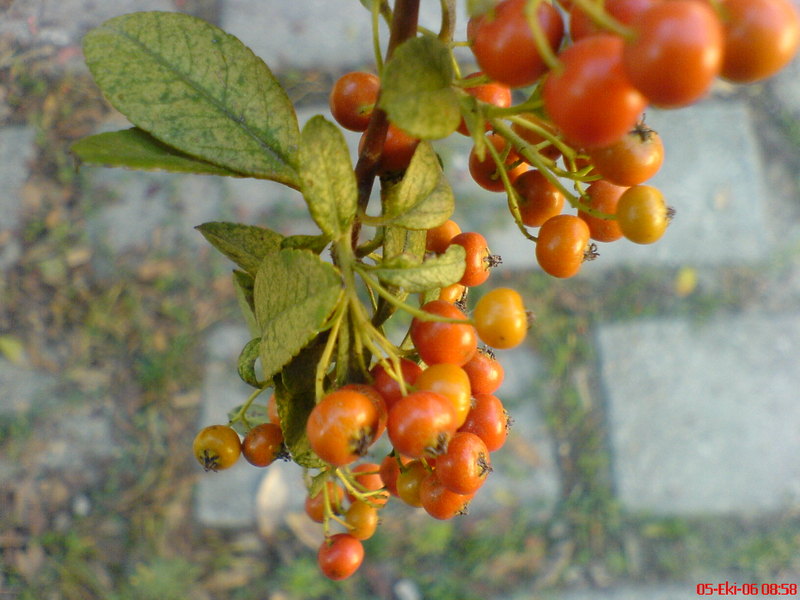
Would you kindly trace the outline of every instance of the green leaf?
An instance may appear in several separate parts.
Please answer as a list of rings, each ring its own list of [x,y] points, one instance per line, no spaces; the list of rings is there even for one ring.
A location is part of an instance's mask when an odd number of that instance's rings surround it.
[[[306,423],[309,415],[316,403],[315,392],[315,384],[316,366],[321,358],[325,344],[320,340],[299,351],[301,352],[283,368],[276,384],[276,401],[285,443],[295,462],[306,468],[318,468],[325,465],[311,449],[306,434]]]
[[[283,239],[281,235],[268,229],[256,226],[226,222],[209,222],[195,227],[213,246],[247,272],[255,276],[264,257],[279,250]]]
[[[398,47],[384,69],[379,106],[385,110],[393,123],[411,135],[423,139],[440,139],[448,136],[456,130],[461,120],[458,94],[451,86],[454,74],[450,51],[444,43],[431,36],[410,38]]]
[[[234,268],[233,274],[234,288],[239,306],[244,316],[250,334],[254,336],[261,334],[255,317],[254,298],[254,277],[248,273]]]
[[[443,223],[452,216],[455,206],[455,197],[444,175],[437,156],[430,144],[424,143],[419,145],[403,178],[399,184],[387,188],[384,200],[384,212],[387,223],[409,229],[430,229]]]
[[[427,290],[421,294],[420,305],[424,305],[433,300],[439,299],[440,293],[440,288],[435,288]]]
[[[322,231],[332,239],[337,239],[348,230],[356,213],[357,197],[357,186],[348,147],[342,132],[333,124],[318,115],[309,120],[303,129],[299,154],[301,189],[312,217]]]
[[[385,232],[384,243],[384,256],[389,257],[402,255],[406,255],[417,264],[422,262],[425,252],[426,231],[422,230],[410,230],[399,227],[388,227]]]
[[[71,146],[71,150],[82,163],[110,167],[121,167],[149,171],[160,171],[241,177],[244,175],[217,165],[193,158],[162,143],[143,130],[136,128],[93,135],[79,140]]]
[[[281,249],[307,249],[319,255],[328,245],[331,241],[329,237],[323,234],[319,235],[305,235],[299,234],[286,237],[281,244]]]
[[[169,146],[194,157],[248,176],[274,180],[296,188],[299,184],[296,168],[299,130],[294,109],[285,92],[264,62],[235,37],[200,19],[186,14],[162,12],[139,12],[113,18],[87,33],[83,45],[87,64],[96,82],[111,104],[135,125]]]
[[[262,332],[260,354],[263,377],[270,378],[282,368],[320,332],[340,298],[342,290],[342,280],[336,268],[309,251],[285,249],[264,259],[256,277],[254,294],[256,317]]]
[[[311,477],[308,487],[308,497],[315,498],[320,492],[321,494],[324,485],[331,480],[330,471],[324,470]]]
[[[253,387],[258,388],[264,387],[264,383],[258,380],[255,370],[255,364],[259,357],[259,351],[261,338],[257,337],[250,340],[244,347],[239,355],[237,368],[239,376],[244,382]]]
[[[454,244],[447,248],[445,253],[428,259],[420,264],[409,264],[405,259],[406,255],[391,258],[385,261],[377,268],[371,271],[377,275],[382,282],[401,288],[410,293],[423,292],[430,289],[443,287],[458,282],[464,273],[465,265],[465,249],[461,246]]]

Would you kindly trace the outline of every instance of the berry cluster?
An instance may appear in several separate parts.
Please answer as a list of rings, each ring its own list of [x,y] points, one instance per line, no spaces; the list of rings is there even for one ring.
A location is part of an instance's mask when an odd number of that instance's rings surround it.
[[[426,248],[431,254],[444,253],[452,243],[465,247],[466,265],[461,281],[440,289],[437,298],[424,302],[413,318],[408,334],[413,347],[405,355],[376,361],[364,382],[348,383],[324,394],[310,411],[304,428],[309,447],[324,464],[309,481],[305,509],[310,519],[323,524],[325,539],[317,554],[321,572],[335,581],[351,576],[365,557],[362,541],[372,536],[378,526],[379,512],[392,496],[413,507],[420,507],[436,519],[448,519],[466,512],[467,506],[492,470],[491,453],[504,446],[511,420],[496,392],[504,380],[504,369],[491,349],[509,349],[521,344],[527,334],[529,317],[517,292],[509,288],[496,288],[484,294],[473,308],[471,321],[465,314],[467,291],[485,281],[500,258],[489,253],[485,238],[476,232],[462,232],[452,219],[427,232]],[[283,439],[277,399],[273,392],[264,412],[268,421],[253,426],[245,419],[235,419],[246,432],[242,441],[232,425],[211,425],[199,431],[194,442],[194,455],[206,470],[222,470],[234,465],[242,454],[250,464],[263,468],[278,459],[290,457]],[[385,434],[392,448],[379,464],[365,459],[369,451]]]
[[[537,243],[536,258],[543,271],[562,279],[577,274],[583,262],[598,257],[596,242],[611,242],[624,237],[637,244],[650,244],[661,238],[674,214],[659,190],[644,183],[660,169],[665,154],[659,135],[643,123],[645,107],[682,108],[705,97],[718,76],[734,83],[748,83],[772,76],[794,56],[800,39],[800,20],[788,0],[610,0],[598,2],[502,0],[489,10],[472,16],[468,25],[469,44],[480,69],[456,82],[475,102],[466,105],[457,132],[474,137],[475,145],[469,156],[469,170],[476,183],[487,190],[508,193],[510,210],[525,236]],[[339,79],[331,95],[331,111],[342,127],[363,132],[379,99],[380,81],[375,75],[357,71]],[[419,141],[390,123],[380,164],[382,174],[405,169]],[[512,107],[512,89],[536,85],[528,101]],[[562,214],[566,199],[577,214]],[[526,231],[527,227],[540,228],[536,236]],[[566,189],[564,180],[572,181],[574,190]]]
[[[659,135],[643,123],[645,107],[680,108],[704,98],[718,77],[734,83],[751,83],[773,75],[793,58],[800,41],[800,20],[789,0],[608,0],[604,2],[503,0],[487,11],[472,16],[468,28],[469,44],[481,71],[463,79],[463,90],[479,101],[458,130],[476,139],[468,164],[474,181],[487,190],[508,192],[510,210],[525,235],[537,243],[536,258],[542,270],[556,277],[570,277],[579,271],[583,262],[597,257],[596,242],[610,242],[623,237],[638,244],[650,244],[661,238],[674,214],[659,190],[644,183],[658,171],[665,155]],[[511,88],[536,86],[528,100],[513,108]],[[562,214],[566,198],[577,214]],[[540,227],[535,237],[523,228]],[[565,188],[563,181],[572,181],[574,190]]]

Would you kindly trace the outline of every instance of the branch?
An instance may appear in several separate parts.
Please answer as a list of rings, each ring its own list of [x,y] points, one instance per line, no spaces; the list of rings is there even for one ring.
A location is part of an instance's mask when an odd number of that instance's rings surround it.
[[[359,212],[365,212],[367,207],[378,168],[389,123],[385,112],[377,108],[377,103],[365,134],[364,141],[355,169],[358,189],[358,206]],[[396,0],[386,58],[387,63],[395,49],[406,40],[416,35],[420,0]],[[356,247],[361,225],[358,219],[353,225],[352,238],[352,246]]]

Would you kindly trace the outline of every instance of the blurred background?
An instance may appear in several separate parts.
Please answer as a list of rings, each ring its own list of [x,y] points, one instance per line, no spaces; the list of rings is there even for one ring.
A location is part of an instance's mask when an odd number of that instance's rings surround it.
[[[600,256],[572,280],[557,281],[538,271],[532,245],[518,234],[501,195],[481,191],[468,179],[466,137],[436,144],[457,195],[456,219],[464,230],[481,230],[503,262],[488,284],[518,287],[537,319],[524,347],[499,353],[507,378],[499,393],[514,418],[514,428],[470,514],[443,523],[392,502],[356,576],[336,585],[319,576],[315,557],[321,531],[304,517],[302,471],[285,462],[260,470],[243,463],[224,473],[204,474],[191,455],[191,441],[200,426],[222,421],[250,392],[236,375],[236,357],[248,337],[233,294],[230,263],[211,249],[193,226],[216,219],[262,224],[286,234],[314,232],[301,197],[272,182],[84,168],[78,171],[67,149],[79,137],[128,125],[102,98],[82,63],[80,39],[88,29],[115,15],[141,10],[179,11],[202,17],[238,36],[271,66],[298,107],[299,120],[324,113],[331,82],[348,70],[371,67],[370,16],[356,0],[0,0],[0,598],[27,600],[152,600],[370,598],[437,599],[683,600],[696,597],[698,583],[798,584],[800,579],[800,73],[797,61],[770,82],[742,88],[719,84],[708,99],[674,112],[647,111],[647,122],[665,139],[666,163],[654,181],[678,213],[663,240],[645,248],[623,241],[599,248]],[[436,29],[439,3],[423,1],[421,22]],[[470,73],[470,56],[464,53],[462,69]]]

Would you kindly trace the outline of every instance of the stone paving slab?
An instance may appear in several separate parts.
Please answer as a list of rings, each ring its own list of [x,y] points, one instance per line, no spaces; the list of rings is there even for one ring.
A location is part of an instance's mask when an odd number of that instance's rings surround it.
[[[85,481],[96,482],[103,472],[97,465],[119,458],[120,450],[114,440],[114,433],[111,421],[103,411],[90,404],[75,406],[64,406],[62,394],[57,376],[45,371],[34,369],[0,358],[0,421],[7,423],[26,423],[21,430],[25,431],[29,425],[36,434],[36,440],[27,446],[25,460],[0,460],[0,489],[10,489],[23,478],[32,474],[58,473],[65,477],[77,474]],[[87,469],[85,465],[95,465]]]
[[[608,421],[617,495],[626,509],[663,514],[726,514],[776,511],[796,505],[800,498],[800,405],[797,401],[800,379],[796,358],[800,349],[800,314],[771,315],[746,313],[715,316],[708,320],[653,319],[599,326],[596,337],[601,363],[601,375],[608,402]]]
[[[228,0],[222,5],[220,26],[243,41],[275,71],[298,69],[329,70],[335,72],[350,68],[368,68],[374,64],[371,30],[371,13],[355,0],[305,0],[301,2],[250,0]],[[420,24],[437,31],[441,20],[438,2],[422,2],[420,9]],[[465,20],[461,19],[455,35],[465,40]],[[381,20],[381,37],[384,49],[388,36],[387,29]]]
[[[221,177],[129,171],[124,169],[97,167],[83,167],[82,173],[86,179],[85,195],[94,209],[88,218],[87,229],[96,246],[104,246],[114,256],[142,249],[172,251],[182,247],[198,247],[206,243],[194,227],[206,221],[219,220],[224,212],[223,202],[224,188]]]
[[[45,441],[38,456],[32,461],[32,467],[38,472],[59,472],[65,474],[71,471],[80,471],[87,465],[96,465],[87,469],[86,478],[95,481],[99,480],[103,475],[103,470],[97,466],[121,459],[123,453],[115,441],[115,431],[109,416],[95,409],[90,405],[66,409],[61,408],[58,420],[47,419],[51,422],[46,427],[51,431],[44,436]]]
[[[82,172],[88,176],[86,197],[100,209],[89,218],[87,229],[95,245],[107,245],[113,255],[144,248],[151,248],[153,244],[152,234],[168,222],[170,197],[176,180],[172,175],[160,173],[141,173],[119,169],[110,169],[102,167],[90,167]],[[171,235],[164,240],[168,246],[175,246],[175,236]],[[137,227],[131,227],[131,223],[136,223]]]
[[[489,517],[500,507],[524,508],[544,520],[552,515],[560,494],[560,476],[556,462],[554,443],[541,414],[533,403],[508,407],[514,423],[504,447],[492,455],[492,471],[481,489],[470,503],[470,515]]]
[[[91,28],[112,17],[132,12],[154,10],[175,11],[175,3],[171,0],[12,0],[9,7],[3,10],[0,22],[0,34],[11,34],[22,44],[54,44],[58,46],[65,46],[78,43],[82,35]]]

